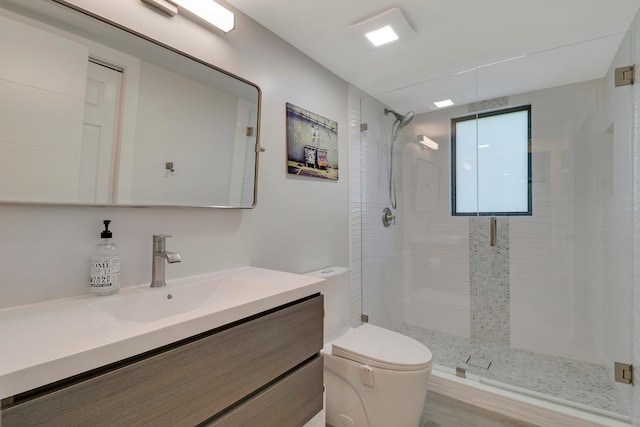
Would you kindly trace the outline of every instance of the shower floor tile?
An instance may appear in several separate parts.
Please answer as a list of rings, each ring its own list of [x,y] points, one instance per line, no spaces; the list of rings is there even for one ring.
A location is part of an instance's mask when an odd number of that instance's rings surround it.
[[[499,346],[492,347],[481,343],[472,343],[469,339],[406,324],[401,327],[401,332],[428,346],[433,355],[433,364],[453,369],[459,367],[464,368],[467,373],[478,375],[485,379],[546,395],[600,411],[625,417],[629,417],[629,409],[623,406],[614,382],[609,376],[605,367],[578,361]],[[485,361],[491,363],[487,370]],[[474,364],[474,360],[484,362]]]

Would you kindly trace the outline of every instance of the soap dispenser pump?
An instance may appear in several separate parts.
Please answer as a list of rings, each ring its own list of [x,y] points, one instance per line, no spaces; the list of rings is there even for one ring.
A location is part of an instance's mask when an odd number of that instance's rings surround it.
[[[120,285],[120,258],[117,246],[111,241],[112,237],[112,233],[109,229],[110,220],[103,220],[104,228],[100,235],[102,241],[95,248],[91,258],[91,276],[90,285],[91,293],[95,295],[110,295],[118,292]]]

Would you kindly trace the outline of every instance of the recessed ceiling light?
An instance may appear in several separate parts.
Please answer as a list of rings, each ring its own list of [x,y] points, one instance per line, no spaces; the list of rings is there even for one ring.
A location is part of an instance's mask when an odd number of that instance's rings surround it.
[[[447,99],[445,100],[434,102],[434,103],[438,108],[442,108],[454,105],[454,103],[451,99]]]
[[[392,41],[405,42],[415,36],[415,32],[400,9],[397,7],[393,7],[376,15],[366,18],[347,27],[347,32],[353,40],[370,49],[376,49],[380,46],[387,45]]]
[[[365,34],[374,46],[380,46],[389,43],[393,41],[398,40],[398,36],[391,27],[392,26],[387,25],[374,31],[369,32]]]

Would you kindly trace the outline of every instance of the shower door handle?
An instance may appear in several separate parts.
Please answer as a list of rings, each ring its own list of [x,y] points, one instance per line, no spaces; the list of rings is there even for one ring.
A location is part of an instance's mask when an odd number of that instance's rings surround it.
[[[490,220],[490,246],[494,247],[496,245],[497,237],[497,221],[496,217],[492,217]]]

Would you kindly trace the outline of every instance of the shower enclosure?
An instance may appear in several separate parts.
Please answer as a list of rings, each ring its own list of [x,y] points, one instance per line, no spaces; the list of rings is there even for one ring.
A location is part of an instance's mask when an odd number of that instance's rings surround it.
[[[394,150],[398,208],[392,210],[395,222],[386,228],[382,223],[383,209],[389,206],[388,188],[392,118],[384,116],[384,104],[351,87],[352,251],[352,280],[362,292],[354,296],[366,321],[404,333],[426,344],[435,356],[433,369],[624,421],[632,419],[632,387],[614,381],[614,362],[631,363],[633,211],[633,86],[615,86],[615,68],[633,64],[631,34],[621,34],[593,41],[546,50],[419,84],[431,88],[436,100],[447,98],[449,89],[469,95],[452,107],[416,112],[414,120],[400,131]],[[527,215],[452,215],[451,139],[453,118],[531,105],[530,152],[531,213]],[[597,46],[620,46],[608,69],[598,76],[553,69],[555,55],[575,55],[577,63]],[[541,71],[553,85],[542,85],[526,92],[514,92],[521,67],[529,67],[537,55],[544,57],[549,68]],[[480,176],[487,166],[479,162],[467,166]],[[411,88],[398,90],[398,100],[411,95]],[[478,158],[490,144],[476,144]],[[478,202],[490,194],[478,188]],[[419,142],[426,137],[432,141],[430,149]],[[484,137],[478,128],[478,142]]]

